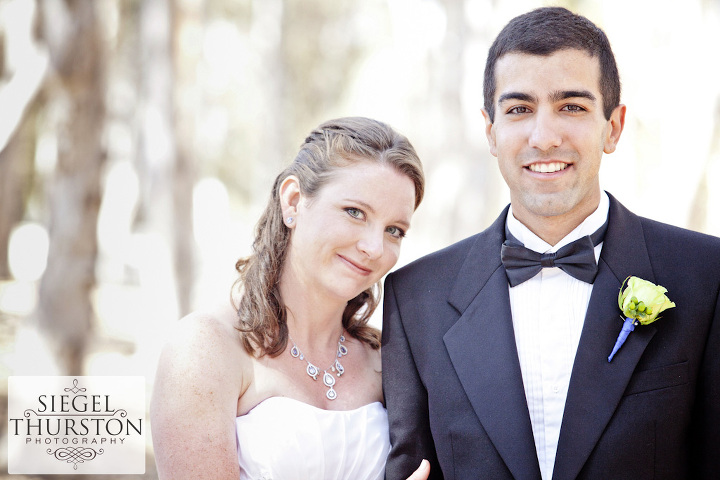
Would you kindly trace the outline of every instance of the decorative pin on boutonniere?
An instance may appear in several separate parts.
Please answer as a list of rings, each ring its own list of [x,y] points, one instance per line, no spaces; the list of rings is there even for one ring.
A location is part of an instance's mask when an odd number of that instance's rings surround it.
[[[631,276],[624,281],[618,296],[618,304],[625,317],[624,323],[611,354],[608,358],[609,363],[627,338],[637,325],[647,325],[657,320],[660,313],[667,309],[675,307],[675,303],[671,302],[665,294],[668,289],[637,277]],[[627,282],[627,287],[623,289]]]

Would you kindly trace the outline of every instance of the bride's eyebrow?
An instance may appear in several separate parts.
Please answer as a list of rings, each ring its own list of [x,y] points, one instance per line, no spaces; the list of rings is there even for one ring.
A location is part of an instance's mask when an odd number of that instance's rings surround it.
[[[345,198],[341,200],[344,202],[356,204],[360,206],[364,209],[371,213],[375,213],[374,209],[371,205],[364,201],[356,199],[350,198]]]
[[[370,213],[375,214],[376,212],[372,206],[366,202],[362,200],[353,199],[349,198],[346,198],[342,200],[345,202],[354,203],[360,206],[364,209]],[[404,228],[409,229],[410,224],[407,220],[399,219],[392,222]]]

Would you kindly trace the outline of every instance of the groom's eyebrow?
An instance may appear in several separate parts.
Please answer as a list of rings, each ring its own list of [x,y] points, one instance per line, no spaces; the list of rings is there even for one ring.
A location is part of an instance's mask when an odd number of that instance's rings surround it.
[[[533,103],[537,103],[537,98],[533,95],[527,93],[519,92],[508,92],[500,95],[498,99],[498,105],[506,101],[512,100],[516,100],[528,102]]]
[[[585,98],[595,103],[597,100],[596,96],[591,92],[587,90],[558,90],[551,93],[549,96],[550,103],[554,103],[563,100],[573,98]],[[523,101],[531,103],[537,103],[537,97],[531,94],[520,92],[506,92],[508,93],[501,94],[498,100],[499,104],[509,100]]]
[[[567,99],[574,98],[584,98],[593,102],[594,103],[596,102],[596,98],[594,94],[587,90],[563,90],[552,92],[549,98],[552,103]]]

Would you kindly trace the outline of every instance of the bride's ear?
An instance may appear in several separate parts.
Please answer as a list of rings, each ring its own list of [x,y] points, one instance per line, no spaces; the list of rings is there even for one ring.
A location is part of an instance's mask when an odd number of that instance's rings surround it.
[[[299,180],[293,174],[284,179],[280,186],[279,193],[281,207],[283,214],[284,221],[290,228],[297,214],[298,208],[302,195],[300,189]]]

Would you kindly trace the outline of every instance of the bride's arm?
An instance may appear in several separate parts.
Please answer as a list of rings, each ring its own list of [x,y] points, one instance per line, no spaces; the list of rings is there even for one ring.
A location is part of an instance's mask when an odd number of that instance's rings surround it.
[[[242,368],[239,361],[237,335],[233,336],[232,327],[210,315],[192,314],[179,322],[172,340],[164,347],[159,363],[153,391],[150,413],[154,452],[160,479],[236,479],[240,476],[236,449],[235,424],[238,398],[242,390]]]

